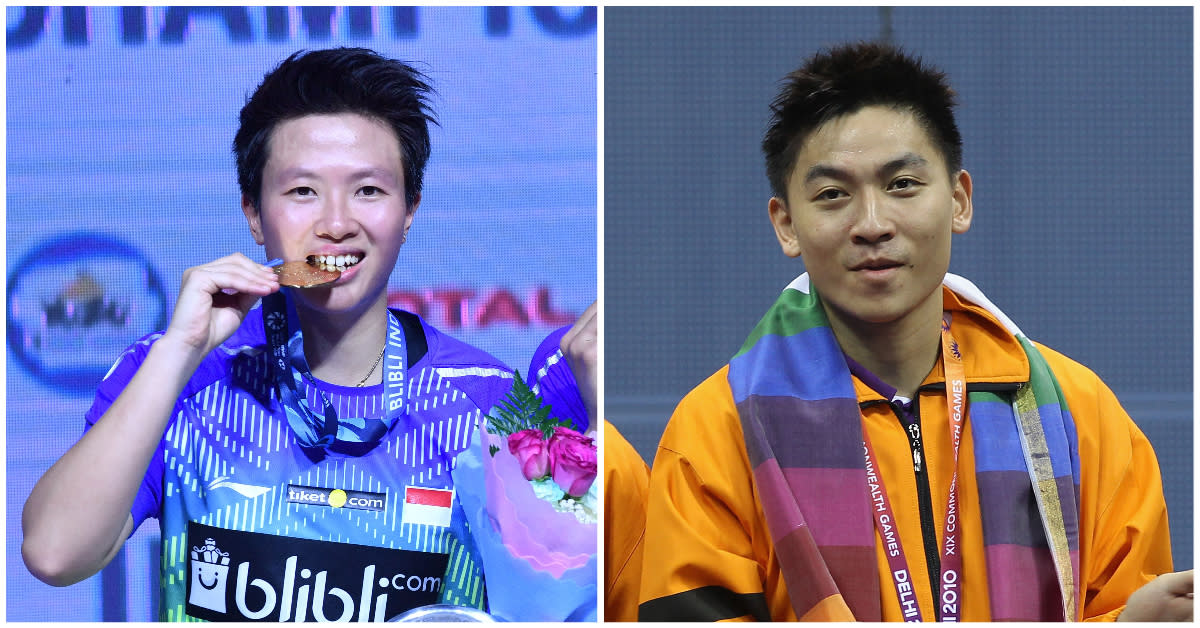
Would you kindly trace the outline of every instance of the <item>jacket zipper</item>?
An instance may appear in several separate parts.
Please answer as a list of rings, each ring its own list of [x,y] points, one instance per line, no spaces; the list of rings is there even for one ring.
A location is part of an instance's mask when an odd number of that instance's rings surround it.
[[[936,620],[940,621],[940,607],[936,603],[939,591],[940,575],[940,557],[933,513],[931,493],[921,434],[918,392],[913,398],[911,422],[905,420],[905,411],[898,403],[888,402],[908,435],[917,489],[918,507],[921,524],[924,550],[931,587],[930,591],[934,604]]]
[[[865,409],[878,403],[886,403],[890,407],[908,436],[918,494],[918,507],[921,523],[923,543],[937,622],[941,620],[940,605],[936,602],[940,592],[940,558],[933,514],[931,493],[921,434],[919,401],[922,392],[945,392],[945,383],[935,383],[920,387],[913,396],[911,423],[906,419],[907,415],[902,406],[894,401],[878,399],[861,402],[860,407]],[[978,382],[968,384],[967,392],[982,392],[1013,393],[1022,386],[1017,383],[994,383]]]

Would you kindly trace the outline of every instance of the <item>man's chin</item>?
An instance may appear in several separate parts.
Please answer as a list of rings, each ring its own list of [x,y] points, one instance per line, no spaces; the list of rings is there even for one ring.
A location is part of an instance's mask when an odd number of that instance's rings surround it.
[[[846,307],[838,303],[824,302],[826,314],[831,319],[837,319],[847,326],[858,327],[879,327],[897,324],[909,316],[916,308],[894,296],[885,298],[862,296],[852,296],[846,300],[850,307]]]

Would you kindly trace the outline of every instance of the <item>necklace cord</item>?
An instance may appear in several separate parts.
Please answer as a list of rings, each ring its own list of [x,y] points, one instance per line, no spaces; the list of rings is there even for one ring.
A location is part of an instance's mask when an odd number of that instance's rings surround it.
[[[380,363],[386,349],[386,342],[379,355],[373,364],[370,370],[367,374],[357,385],[357,387],[361,387],[365,385],[366,381],[371,377]]]

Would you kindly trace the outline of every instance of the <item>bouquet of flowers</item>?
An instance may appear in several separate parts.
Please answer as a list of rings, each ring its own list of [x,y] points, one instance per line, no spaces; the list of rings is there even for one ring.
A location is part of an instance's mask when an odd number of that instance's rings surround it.
[[[483,419],[475,437],[479,443],[460,454],[452,472],[458,498],[465,512],[472,539],[483,564],[489,613],[501,619],[511,621],[595,621],[597,614],[597,517],[599,499],[594,481],[597,473],[597,454],[594,440],[568,428],[564,422],[549,417],[550,410],[517,374],[508,397]]]

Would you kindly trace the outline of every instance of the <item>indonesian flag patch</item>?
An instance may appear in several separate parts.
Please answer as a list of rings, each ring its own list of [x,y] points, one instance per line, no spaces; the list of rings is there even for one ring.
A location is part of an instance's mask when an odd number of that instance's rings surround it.
[[[409,486],[405,488],[405,497],[402,514],[402,523],[409,524],[417,524],[448,527],[451,521],[451,506],[453,495],[453,490],[426,488]]]

